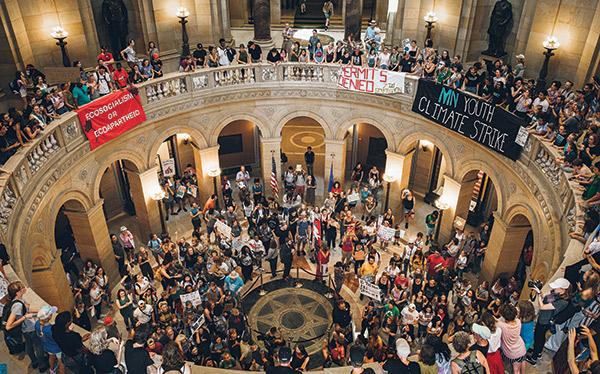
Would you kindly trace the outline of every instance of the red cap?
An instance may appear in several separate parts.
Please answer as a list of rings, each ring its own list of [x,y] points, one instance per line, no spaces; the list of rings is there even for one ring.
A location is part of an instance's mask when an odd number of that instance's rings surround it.
[[[113,322],[113,319],[110,317],[106,317],[104,321],[104,325],[108,325]]]

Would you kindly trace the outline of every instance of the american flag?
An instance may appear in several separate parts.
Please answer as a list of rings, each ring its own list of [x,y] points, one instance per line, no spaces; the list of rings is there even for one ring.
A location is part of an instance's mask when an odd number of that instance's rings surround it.
[[[279,198],[278,183],[277,178],[276,165],[275,160],[273,155],[272,158],[272,170],[270,183],[272,188],[272,190],[276,200],[280,199]]]

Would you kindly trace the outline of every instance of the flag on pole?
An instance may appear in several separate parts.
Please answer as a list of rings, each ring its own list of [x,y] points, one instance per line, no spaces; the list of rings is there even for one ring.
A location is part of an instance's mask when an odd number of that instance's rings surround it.
[[[332,160],[330,171],[329,181],[328,188],[328,192],[331,192],[332,189],[334,184],[333,169],[333,162]]]
[[[272,190],[276,200],[280,199],[279,198],[278,185],[276,167],[274,156],[272,156],[272,170],[270,183],[272,188]]]

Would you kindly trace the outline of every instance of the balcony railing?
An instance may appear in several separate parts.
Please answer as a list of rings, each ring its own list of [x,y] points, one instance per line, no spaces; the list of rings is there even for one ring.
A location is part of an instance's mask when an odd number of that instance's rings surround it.
[[[222,89],[234,89],[238,87],[254,87],[259,88],[280,87],[287,84],[298,86],[336,88],[340,70],[339,65],[286,63],[275,66],[268,64],[248,66],[238,65],[225,67],[200,69],[192,73],[170,73],[161,78],[148,81],[139,86],[140,98],[147,111],[158,106],[167,106],[186,97]],[[19,150],[4,166],[14,174],[7,180],[5,187],[0,188],[0,237],[6,243],[11,242],[6,236],[9,231],[10,219],[18,202],[25,196],[29,199],[34,198],[33,204],[37,204],[54,180],[58,179],[66,169],[90,150],[78,118],[75,113],[66,113],[62,118],[51,123],[29,146]],[[532,136],[528,141],[518,161],[531,171],[530,165],[547,180],[569,222],[569,232],[574,230],[574,216],[578,213],[574,201],[575,192],[569,184],[568,179],[555,162],[556,151]],[[412,103],[416,90],[417,78],[406,75],[404,93],[387,96],[406,102]]]

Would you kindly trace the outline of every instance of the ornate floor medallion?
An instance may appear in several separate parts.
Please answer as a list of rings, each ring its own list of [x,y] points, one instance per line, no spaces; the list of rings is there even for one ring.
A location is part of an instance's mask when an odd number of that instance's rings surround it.
[[[309,280],[303,280],[304,287],[300,288],[290,287],[282,281],[270,282],[264,285],[268,292],[266,296],[258,297],[253,291],[244,299],[244,303],[247,308],[248,319],[253,329],[252,335],[253,341],[259,341],[258,335],[266,333],[272,326],[277,326],[282,330],[284,338],[289,341],[292,348],[298,343],[302,343],[311,357],[321,351],[322,345],[331,324],[333,306],[332,301],[322,295],[328,290],[323,284]]]

